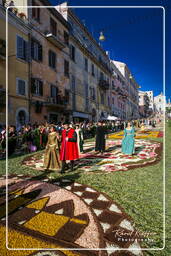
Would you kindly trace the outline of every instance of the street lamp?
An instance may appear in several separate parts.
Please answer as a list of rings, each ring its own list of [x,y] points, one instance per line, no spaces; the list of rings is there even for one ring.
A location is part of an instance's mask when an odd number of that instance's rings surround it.
[[[100,32],[99,41],[103,41],[101,42],[105,41],[105,36],[104,36],[102,31]]]

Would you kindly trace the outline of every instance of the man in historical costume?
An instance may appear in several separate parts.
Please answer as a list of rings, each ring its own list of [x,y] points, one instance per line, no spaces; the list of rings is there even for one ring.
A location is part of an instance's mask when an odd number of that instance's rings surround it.
[[[77,134],[77,142],[79,154],[82,153],[83,153],[83,145],[84,143],[83,132],[80,124],[77,124],[76,127],[75,131]]]
[[[74,129],[69,126],[69,123],[64,123],[64,129],[62,130],[61,143],[60,155],[60,159],[62,162],[62,166],[61,173],[63,173],[65,172],[66,162],[68,160],[70,160],[71,167],[71,171],[73,171],[74,167],[74,160],[78,159],[79,157],[77,141],[77,135]]]
[[[102,154],[105,150],[105,136],[107,132],[107,130],[105,126],[104,126],[102,121],[99,121],[96,129],[96,136],[95,151],[97,152],[101,152]]]

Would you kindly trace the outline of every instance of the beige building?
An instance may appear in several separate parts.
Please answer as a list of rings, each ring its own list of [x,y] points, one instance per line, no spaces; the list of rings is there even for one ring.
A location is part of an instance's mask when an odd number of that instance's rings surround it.
[[[119,70],[125,79],[124,87],[123,89],[127,94],[125,105],[126,105],[126,118],[127,120],[140,118],[139,117],[139,113],[138,100],[139,102],[138,95],[138,90],[139,86],[138,84],[132,75],[131,72],[126,64],[118,61],[112,61]]]
[[[112,74],[111,83],[111,100],[112,116],[117,117],[123,120],[125,120],[127,116],[126,110],[126,105],[128,94],[125,87],[126,82],[125,78],[116,66],[115,67],[114,61],[111,61]]]
[[[139,109],[140,117],[147,117],[151,114],[150,107],[149,109],[150,105],[150,99],[146,91],[139,91]]]
[[[29,121],[29,92],[28,88],[29,84],[29,71],[30,73],[29,64],[28,53],[27,48],[29,35],[30,31],[29,27],[26,22],[11,11],[9,11],[8,20],[8,33],[9,37],[8,44],[8,82],[8,121],[9,125],[14,125],[19,126]],[[6,108],[5,102],[6,84],[6,53],[5,55],[6,45],[5,41],[6,39],[6,34],[5,30],[6,28],[6,9],[7,5],[4,6],[0,5],[0,62],[0,120],[0,124],[5,124],[6,120],[5,110]]]
[[[49,1],[38,0],[31,4],[36,6],[40,6],[40,8],[23,8],[21,11],[25,14],[31,28],[30,41],[30,56],[31,62],[30,85],[30,109],[31,117],[30,119],[31,123],[37,122],[39,123],[47,121],[50,122],[56,122],[68,120],[71,111],[69,85],[69,41],[68,24],[62,16],[53,8],[41,8],[41,6],[50,5]],[[29,5],[30,1],[24,1],[22,4]],[[16,4],[20,1],[15,1]]]
[[[111,110],[110,99],[110,79],[111,75],[110,62],[108,57],[106,53],[93,38],[87,29],[73,12],[70,8],[69,9],[66,2],[56,7],[56,8],[69,23],[71,27],[70,36],[70,56],[71,60],[70,79],[70,85],[72,96],[72,105],[73,113],[72,113],[74,120],[85,120],[87,119],[96,121],[100,119],[106,119]]]

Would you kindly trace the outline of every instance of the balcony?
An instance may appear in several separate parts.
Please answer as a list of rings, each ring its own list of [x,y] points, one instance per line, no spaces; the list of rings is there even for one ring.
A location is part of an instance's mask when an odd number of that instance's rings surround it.
[[[56,97],[47,97],[45,104],[47,106],[52,107],[65,108],[68,103],[68,101],[67,101],[65,96],[61,96],[59,95]]]
[[[104,90],[108,90],[109,88],[109,82],[103,79],[100,79],[99,82],[99,84],[98,84],[100,88]]]
[[[63,39],[61,35],[57,34],[59,35],[56,35],[56,36],[51,33],[52,32],[45,31],[45,35],[47,39],[47,40],[53,44],[61,50],[66,47],[66,44],[65,44]]]

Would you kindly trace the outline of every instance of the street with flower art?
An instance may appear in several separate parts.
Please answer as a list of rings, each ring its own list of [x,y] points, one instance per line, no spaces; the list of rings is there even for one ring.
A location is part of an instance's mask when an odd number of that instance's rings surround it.
[[[30,255],[42,256],[46,255],[51,256],[63,255],[72,256],[84,256],[88,255],[92,256],[123,255],[145,255],[141,248],[145,246],[155,246],[155,241],[160,244],[160,233],[157,232],[158,228],[162,225],[162,221],[156,217],[156,227],[148,214],[146,224],[143,228],[144,219],[144,215],[147,211],[147,203],[145,197],[146,192],[148,198],[151,194],[151,207],[156,204],[155,197],[160,189],[160,184],[155,184],[162,172],[162,131],[151,131],[150,133],[142,135],[147,137],[142,139],[137,136],[135,140],[135,154],[131,155],[125,155],[121,153],[122,133],[117,133],[109,135],[106,144],[106,150],[103,154],[94,152],[95,141],[91,140],[86,141],[84,145],[84,152],[76,163],[74,172],[68,172],[62,176],[57,172],[46,172],[43,167],[43,163],[44,151],[16,157],[16,159],[9,159],[9,174],[8,185],[9,183],[8,221],[9,225],[8,230],[8,247],[13,248],[29,248],[29,250],[21,251],[10,251],[6,249],[4,236],[1,237],[0,251],[2,255],[17,256],[32,256]],[[5,176],[0,176],[0,190],[1,194],[0,201],[0,234],[5,233],[5,224],[6,220],[5,211],[5,201],[6,197]],[[157,212],[160,217],[162,210],[161,204],[156,210],[152,208],[151,211]],[[94,250],[83,250],[86,248],[104,248],[104,251]],[[149,181],[152,177],[152,188]],[[119,251],[120,248],[125,248],[125,251]],[[34,252],[33,248],[41,248]],[[43,248],[54,249],[46,251]],[[144,235],[147,233],[151,234],[148,236]],[[66,247],[66,251],[61,249]],[[75,248],[75,250],[70,250],[70,248]],[[135,248],[140,250],[135,252]],[[134,190],[139,192],[134,193]]]
[[[135,155],[126,155],[122,154],[121,149],[121,140],[114,140],[108,139],[106,145],[106,152],[103,154],[97,154],[94,150],[95,142],[87,142],[84,146],[84,148],[87,153],[82,154],[79,160],[75,163],[76,167],[81,169],[86,172],[98,172],[102,171],[107,173],[117,171],[126,171],[129,169],[135,168],[147,165],[156,163],[160,160],[161,156],[162,149],[161,148],[162,146],[160,142],[141,140],[136,140],[135,145]],[[44,154],[40,154],[38,153],[33,156],[24,158],[23,164],[39,170],[44,170],[43,162]]]

